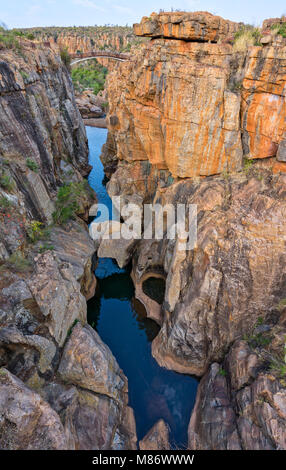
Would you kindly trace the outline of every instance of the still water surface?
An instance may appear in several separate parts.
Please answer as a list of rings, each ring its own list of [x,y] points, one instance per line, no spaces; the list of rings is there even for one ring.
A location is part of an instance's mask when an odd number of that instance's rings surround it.
[[[129,404],[134,410],[137,429],[138,439],[141,440],[158,419],[162,418],[169,424],[171,441],[173,445],[182,448],[187,446],[187,429],[197,390],[197,380],[191,377],[173,372],[160,367],[152,356],[151,351],[151,342],[158,333],[159,329],[156,323],[146,317],[146,312],[141,303],[134,298],[134,287],[127,268],[119,269],[115,261],[108,259],[100,259],[95,273],[99,281],[99,288],[95,297],[88,302],[88,321],[97,331],[103,340],[110,348],[128,379],[129,387]],[[93,168],[89,176],[89,185],[97,192],[98,202],[105,204],[111,209],[111,201],[106,191],[103,167],[99,157],[102,146],[106,142],[107,133],[106,129],[86,127],[90,150],[89,161]]]

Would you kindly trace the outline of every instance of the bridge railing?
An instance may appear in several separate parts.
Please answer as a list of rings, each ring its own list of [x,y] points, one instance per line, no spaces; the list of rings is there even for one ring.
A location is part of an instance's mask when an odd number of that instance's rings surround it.
[[[86,53],[78,52],[73,54],[69,54],[72,59],[81,59],[93,57],[107,57],[119,59],[124,60],[128,60],[130,59],[130,55],[117,52],[97,51],[92,51],[88,52],[84,52]]]

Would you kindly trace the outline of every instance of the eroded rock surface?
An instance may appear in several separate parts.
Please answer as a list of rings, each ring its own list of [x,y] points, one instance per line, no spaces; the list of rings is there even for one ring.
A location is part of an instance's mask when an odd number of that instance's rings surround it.
[[[139,443],[140,450],[170,450],[169,437],[169,430],[167,424],[163,420],[159,420]]]
[[[126,391],[127,387],[127,381],[119,367],[109,348],[102,341],[96,331],[86,324],[83,328],[79,323],[73,329],[70,337],[64,349],[58,371],[63,380],[70,382],[90,391],[100,394],[108,396],[116,400],[120,399],[120,393]]]
[[[265,371],[267,367],[258,351],[253,352],[245,341],[239,341],[234,344],[226,358],[224,366],[214,363],[200,382],[196,403],[189,425],[189,448],[196,450],[203,449],[212,449],[223,450],[232,449],[255,450],[264,450],[285,449],[286,445],[285,436],[285,417],[286,393],[283,380],[279,380],[273,372]]]
[[[58,415],[39,395],[28,388],[16,377],[3,368],[0,368],[0,448],[3,450],[62,450],[67,448],[67,443],[62,424]]]

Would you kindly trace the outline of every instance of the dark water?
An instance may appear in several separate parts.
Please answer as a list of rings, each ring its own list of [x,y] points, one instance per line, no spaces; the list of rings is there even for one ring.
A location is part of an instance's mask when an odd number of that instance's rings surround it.
[[[147,296],[161,305],[162,304],[164,300],[165,288],[165,280],[160,278],[148,277],[143,283],[142,287],[143,291]]]
[[[160,367],[151,355],[151,343],[160,330],[156,323],[146,317],[146,313],[142,304],[134,298],[134,287],[128,269],[119,269],[116,263],[110,259],[100,259],[95,273],[99,281],[99,287],[97,295],[88,302],[88,321],[98,332],[103,340],[110,348],[128,379],[129,385],[129,404],[134,408],[138,437],[141,440],[158,419],[163,418],[170,426],[172,443],[181,448],[187,446],[187,429],[196,394],[197,382],[194,378],[172,372]],[[90,151],[90,164],[94,167],[89,177],[89,182],[97,194],[99,202],[107,204],[111,209],[111,201],[102,182],[104,178],[103,168],[99,158],[101,148],[106,139],[107,130],[87,127]]]

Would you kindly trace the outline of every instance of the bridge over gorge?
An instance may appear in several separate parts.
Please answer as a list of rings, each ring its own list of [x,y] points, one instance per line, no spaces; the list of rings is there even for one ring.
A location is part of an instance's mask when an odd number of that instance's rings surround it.
[[[99,57],[108,58],[120,61],[126,61],[131,59],[131,55],[117,52],[103,51],[98,50],[100,51],[92,51],[84,53],[80,53],[70,54],[71,60],[72,58],[71,65],[74,65],[79,62]]]

